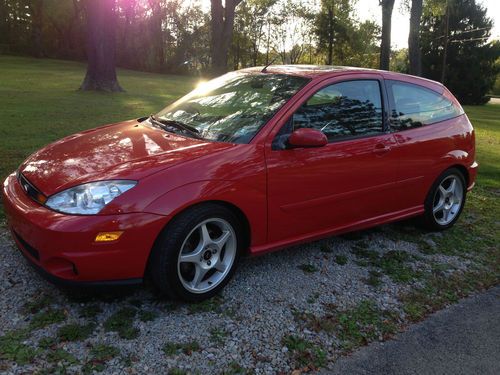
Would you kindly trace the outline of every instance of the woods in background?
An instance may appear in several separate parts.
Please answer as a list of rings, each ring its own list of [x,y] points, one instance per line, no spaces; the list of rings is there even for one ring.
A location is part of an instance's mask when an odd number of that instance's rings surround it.
[[[442,81],[465,103],[481,103],[493,85],[498,69],[499,41],[489,42],[492,21],[488,17],[485,9],[473,0],[405,0],[401,9],[394,8],[395,0],[379,0],[379,9],[383,22],[379,25],[373,21],[359,20],[355,11],[357,0],[65,0],[0,0],[0,53],[22,54],[35,56],[89,61],[89,68],[82,88],[99,89],[111,91],[121,90],[114,72],[114,65],[138,70],[182,74],[217,75],[229,70],[265,64],[269,62],[344,65],[397,70]],[[391,50],[391,22],[393,17],[407,17],[409,22],[408,49]]]

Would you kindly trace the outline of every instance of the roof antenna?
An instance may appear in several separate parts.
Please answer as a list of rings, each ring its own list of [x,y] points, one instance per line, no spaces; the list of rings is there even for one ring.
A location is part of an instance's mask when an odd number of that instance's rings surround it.
[[[276,55],[261,71],[261,73],[267,73],[267,68],[273,64],[277,59],[279,56],[280,55]]]

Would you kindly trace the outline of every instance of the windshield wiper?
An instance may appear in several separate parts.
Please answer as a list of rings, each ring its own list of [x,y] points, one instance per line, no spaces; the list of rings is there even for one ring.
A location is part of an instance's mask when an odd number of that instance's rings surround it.
[[[180,130],[188,132],[189,134],[198,139],[202,139],[201,135],[199,130],[189,125],[180,122],[175,120],[167,119],[160,119],[154,116],[155,115],[150,115],[149,120],[153,123],[159,126],[163,129],[165,129],[165,126],[171,126],[176,128]]]

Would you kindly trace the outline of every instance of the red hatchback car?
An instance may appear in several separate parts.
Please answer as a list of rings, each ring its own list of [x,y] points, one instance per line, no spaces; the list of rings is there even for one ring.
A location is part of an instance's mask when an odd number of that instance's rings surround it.
[[[33,154],[4,182],[3,199],[10,229],[22,253],[44,274],[53,280],[67,284],[88,285],[138,283],[149,273],[156,287],[173,297],[193,301],[211,297],[228,282],[242,253],[259,254],[307,241],[420,215],[432,230],[449,228],[458,218],[464,205],[467,191],[473,187],[476,175],[474,130],[461,106],[449,91],[439,83],[415,77],[383,71],[338,67],[294,66],[274,66],[266,69],[253,68],[230,73],[206,83],[151,117],[104,126],[66,137]]]

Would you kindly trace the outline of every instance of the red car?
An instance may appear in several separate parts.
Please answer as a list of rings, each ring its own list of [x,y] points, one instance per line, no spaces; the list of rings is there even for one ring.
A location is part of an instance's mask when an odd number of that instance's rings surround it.
[[[261,69],[255,68],[229,73],[203,85],[153,116],[104,126],[66,137],[33,154],[4,182],[3,199],[10,229],[19,248],[35,267],[51,279],[67,284],[89,285],[138,283],[148,274],[159,289],[173,297],[191,301],[201,300],[212,296],[228,282],[242,253],[259,254],[307,241],[420,215],[432,230],[446,229],[456,222],[464,205],[467,191],[473,187],[477,171],[473,128],[460,105],[450,92],[439,83],[397,73],[341,67],[277,66]]]

